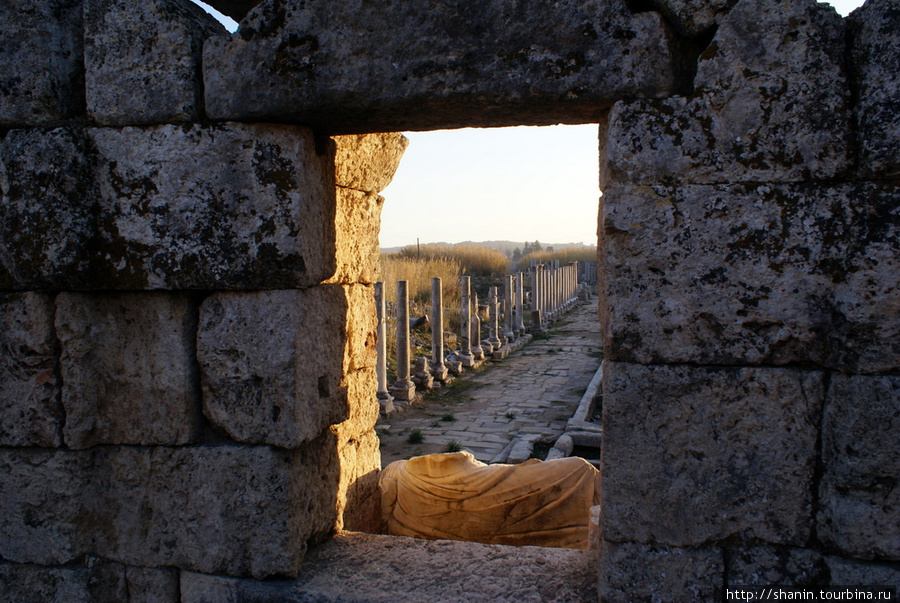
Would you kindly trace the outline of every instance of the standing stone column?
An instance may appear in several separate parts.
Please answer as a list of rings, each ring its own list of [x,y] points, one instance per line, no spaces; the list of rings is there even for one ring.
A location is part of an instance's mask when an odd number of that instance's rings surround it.
[[[383,414],[393,413],[393,396],[388,392],[386,362],[387,346],[385,314],[385,300],[383,282],[376,282],[374,286],[377,320],[376,335],[376,357],[377,399]]]
[[[471,345],[472,336],[471,317],[471,277],[467,276],[461,276],[461,296],[460,319],[461,326],[460,343],[460,351],[459,355],[463,367],[470,368],[474,366],[474,358]]]
[[[543,286],[543,278],[541,265],[536,265],[533,267],[532,280],[532,301],[531,306],[532,312],[531,329],[534,334],[543,334],[544,330],[543,325],[543,318],[542,314],[543,298],[542,292]]]
[[[524,280],[525,276],[524,272],[519,272],[516,278],[516,294],[515,298],[516,308],[515,312],[516,316],[516,331],[518,336],[522,336],[525,335],[524,315]]]
[[[431,294],[432,308],[432,354],[429,369],[433,378],[441,382],[446,382],[448,375],[448,370],[444,363],[443,327],[442,282],[440,277],[433,277],[431,282],[432,286]]]
[[[514,301],[514,281],[512,275],[506,275],[504,282],[504,326],[503,333],[508,342],[513,342],[516,338],[516,334],[513,321]]]
[[[472,322],[472,352],[474,359],[478,364],[485,360],[485,354],[481,340],[481,319],[478,312],[479,308],[477,292],[473,292],[471,296],[472,307],[471,312]]]
[[[492,286],[489,291],[489,342],[495,350],[499,349],[502,343],[499,337],[499,306],[498,291],[496,286]]]
[[[401,279],[397,284],[397,327],[396,331],[397,341],[397,380],[390,389],[390,393],[399,401],[404,401],[408,402],[414,400],[415,394],[415,385],[410,378],[409,318],[408,287],[407,281]]]

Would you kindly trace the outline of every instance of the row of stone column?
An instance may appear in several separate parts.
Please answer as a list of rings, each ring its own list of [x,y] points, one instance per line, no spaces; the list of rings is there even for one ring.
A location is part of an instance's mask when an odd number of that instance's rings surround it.
[[[383,412],[392,412],[394,400],[408,402],[415,398],[416,382],[428,389],[434,380],[444,383],[448,381],[450,371],[445,361],[443,338],[443,303],[441,278],[433,277],[431,301],[432,346],[430,363],[425,367],[423,358],[418,361],[415,379],[411,374],[408,282],[403,280],[397,282],[397,311],[396,330],[397,380],[389,387],[387,381],[387,343],[384,282],[375,282],[375,295],[377,318],[377,360],[376,369],[378,385],[377,396]],[[456,372],[464,368],[476,368],[488,357],[501,358],[507,354],[511,344],[526,334],[524,319],[524,284],[526,273],[521,272],[515,275],[506,275],[504,282],[504,294],[502,300],[496,286],[490,288],[488,303],[488,339],[481,340],[482,325],[477,294],[471,289],[471,276],[461,276],[460,343]],[[531,308],[533,329],[540,332],[544,325],[574,303],[577,284],[577,267],[575,263],[560,267],[539,265],[531,268],[532,290]]]
[[[545,326],[557,318],[563,312],[567,311],[577,300],[578,274],[578,263],[574,262],[561,266],[557,260],[548,264],[537,264],[532,266],[530,272],[532,287],[532,332],[539,333],[544,331]]]

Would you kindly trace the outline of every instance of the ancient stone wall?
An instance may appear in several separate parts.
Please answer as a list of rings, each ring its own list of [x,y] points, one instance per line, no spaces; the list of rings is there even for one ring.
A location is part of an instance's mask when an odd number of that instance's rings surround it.
[[[343,528],[370,528],[379,511],[371,506],[380,460],[373,427],[379,408],[374,398],[375,326],[372,293],[382,190],[390,180],[407,142],[400,135],[317,136],[306,126],[207,121],[200,68],[204,39],[227,35],[219,24],[189,2],[158,0],[140,4],[103,0],[4,3],[0,11],[3,69],[0,91],[0,342],[0,493],[0,600],[178,600],[183,570],[259,578],[296,575],[307,546]]]
[[[897,420],[900,415],[900,192],[897,163],[900,87],[895,68],[900,58],[900,4],[873,1],[844,21],[828,7],[810,2],[740,1],[719,19],[714,38],[699,59],[693,95],[616,103],[601,129],[600,312],[606,351],[603,380],[603,552],[599,590],[605,600],[633,600],[634,595],[685,592],[709,601],[724,585],[794,583],[877,583],[886,562],[900,560]]]
[[[234,37],[185,0],[11,0],[0,9],[0,598],[27,595],[36,600],[177,600],[215,573],[249,580],[299,574],[306,548],[341,529],[371,525],[377,461],[373,279],[381,198],[406,144],[400,135],[339,135],[395,129],[601,121],[600,311],[605,343],[601,598],[712,598],[725,584],[807,582],[840,584],[897,581],[900,378],[900,236],[900,81],[900,8],[895,0],[873,0],[847,20],[815,2],[651,0],[658,12],[631,13],[623,2],[444,3],[431,14],[402,10],[407,3],[302,3],[268,0],[250,13]],[[243,12],[254,3],[222,1]]]

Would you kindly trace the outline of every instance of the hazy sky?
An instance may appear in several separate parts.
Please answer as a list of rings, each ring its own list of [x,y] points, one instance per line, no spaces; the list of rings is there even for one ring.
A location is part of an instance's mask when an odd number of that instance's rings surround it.
[[[550,243],[580,242],[595,245],[599,190],[598,183],[598,129],[596,125],[572,126],[472,129],[405,133],[410,142],[393,182],[382,194],[386,199],[382,215],[380,242],[384,248],[426,242],[501,239]],[[830,3],[844,16],[862,4],[862,0],[836,0]],[[235,25],[231,22],[225,26],[234,31]]]

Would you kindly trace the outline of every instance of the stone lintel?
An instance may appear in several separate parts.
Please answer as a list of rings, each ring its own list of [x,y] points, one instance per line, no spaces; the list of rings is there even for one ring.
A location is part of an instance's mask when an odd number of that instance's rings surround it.
[[[674,92],[678,60],[667,30],[657,13],[631,14],[621,0],[589,3],[532,3],[525,12],[503,2],[467,1],[433,5],[426,12],[403,3],[264,3],[251,12],[231,39],[208,39],[203,60],[208,115],[215,119],[273,120],[303,123],[334,134],[462,127],[597,122],[603,109],[620,97],[663,97]]]

